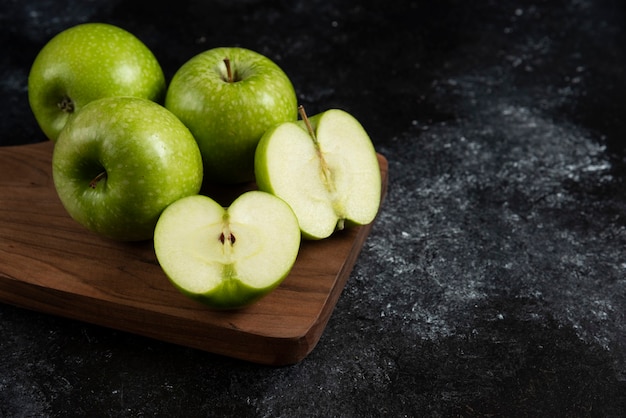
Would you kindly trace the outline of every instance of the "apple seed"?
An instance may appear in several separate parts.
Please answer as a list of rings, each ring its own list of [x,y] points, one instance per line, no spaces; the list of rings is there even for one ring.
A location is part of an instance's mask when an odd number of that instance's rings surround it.
[[[72,100],[67,96],[64,96],[58,103],[57,105],[59,109],[63,112],[68,113],[73,113],[75,109],[74,108],[74,104]]]
[[[232,245],[234,244],[236,240],[234,235],[233,234],[229,232],[227,238],[224,232],[223,231],[220,235],[219,239],[222,244],[224,244],[226,240],[230,242],[231,246]]]
[[[319,151],[319,147],[317,139],[314,131],[307,116],[306,112],[303,105],[299,105],[298,110],[299,113],[303,121],[304,122],[308,132],[311,137]]]

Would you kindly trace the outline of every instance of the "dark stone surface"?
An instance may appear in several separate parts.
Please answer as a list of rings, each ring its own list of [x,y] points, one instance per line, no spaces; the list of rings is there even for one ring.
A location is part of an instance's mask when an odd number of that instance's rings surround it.
[[[6,103],[0,119],[0,145],[43,141],[27,105],[26,78],[34,55],[54,33],[83,21],[104,21],[122,26],[139,36],[155,53],[169,76],[192,55],[214,46],[240,44],[270,56],[287,71],[310,115],[330,107],[343,107],[361,120],[390,165],[389,195],[318,346],[302,363],[281,369],[259,366],[102,328],[0,305],[0,417],[60,416],[343,416],[621,416],[626,410],[626,12],[622,0],[490,1],[261,1],[165,2],[75,1],[5,1],[0,8],[0,88]]]

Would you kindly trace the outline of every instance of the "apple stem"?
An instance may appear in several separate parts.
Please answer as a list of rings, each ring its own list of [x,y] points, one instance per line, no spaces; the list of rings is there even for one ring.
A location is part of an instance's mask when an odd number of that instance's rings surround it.
[[[107,177],[107,173],[104,171],[100,173],[95,177],[95,178],[90,181],[89,186],[93,189],[97,188],[96,187],[99,182]]]
[[[319,157],[322,171],[325,181],[326,185],[330,191],[334,192],[334,185],[331,171],[325,159],[316,136],[313,128],[308,118],[305,110],[303,105],[299,105],[298,110],[303,121],[309,134],[313,141],[317,153]]]
[[[308,132],[316,145],[318,144],[318,142],[315,133],[309,120],[303,105],[299,105],[298,110],[301,117],[303,121],[304,122]]]
[[[225,57],[223,61],[224,61],[225,67],[226,67],[227,77],[226,81],[230,83],[233,83],[234,81],[230,60],[228,57]]]

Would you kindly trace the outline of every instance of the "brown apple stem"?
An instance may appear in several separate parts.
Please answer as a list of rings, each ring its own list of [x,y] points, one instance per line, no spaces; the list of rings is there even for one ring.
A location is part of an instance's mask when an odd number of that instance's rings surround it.
[[[107,175],[108,174],[104,171],[100,173],[95,177],[95,178],[90,181],[89,186],[93,189],[95,189],[97,185],[101,180],[106,179]]]
[[[318,144],[318,142],[315,133],[309,120],[303,105],[299,105],[298,110],[301,117],[306,127],[308,132],[316,145]]]
[[[223,60],[226,67],[227,77],[226,81],[230,83],[234,82],[231,66],[230,59],[227,57],[225,57],[224,60]]]

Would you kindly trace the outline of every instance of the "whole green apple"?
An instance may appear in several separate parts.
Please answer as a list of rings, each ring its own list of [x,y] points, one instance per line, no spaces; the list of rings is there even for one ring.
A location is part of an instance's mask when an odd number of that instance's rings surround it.
[[[87,23],[72,27],[54,36],[41,50],[35,58],[28,77],[28,96],[31,109],[41,129],[50,140],[56,140],[61,130],[71,116],[86,104],[96,99],[113,96],[131,96],[140,97],[155,101],[161,101],[165,93],[166,86],[163,72],[153,53],[134,35],[116,26],[102,23]]]
[[[254,154],[257,143],[265,131],[276,124],[297,119],[297,98],[291,81],[281,68],[267,57],[248,49],[236,47],[210,49],[197,55],[181,66],[172,78],[166,94],[165,106],[182,120],[190,130],[198,142],[203,157],[206,181],[218,183],[240,183],[254,180]]]
[[[381,174],[375,149],[368,135],[358,120],[348,113],[339,109],[331,109],[309,118],[301,107],[302,120],[280,124],[268,130],[259,142],[255,157],[256,178],[259,189],[274,194],[287,202],[296,213],[304,239],[323,239],[347,225],[364,225],[372,222],[377,214],[381,200]]]
[[[279,285],[292,269],[298,255],[301,238],[298,222],[291,208],[282,200],[270,194],[258,191],[251,191],[241,194],[226,209],[209,197],[202,195],[190,196],[179,200],[166,208],[158,221],[154,235],[154,246],[158,261],[171,282],[185,295],[214,308],[240,308],[248,305],[266,295]]]
[[[99,234],[116,240],[133,241],[149,239],[153,237],[154,228],[161,213],[169,204],[185,196],[197,194],[201,187],[203,174],[201,157],[197,144],[188,129],[170,112],[160,105],[147,99],[128,97],[111,97],[96,100],[87,104],[72,118],[61,132],[55,144],[52,159],[53,181],[59,197],[70,216],[87,228]]]

